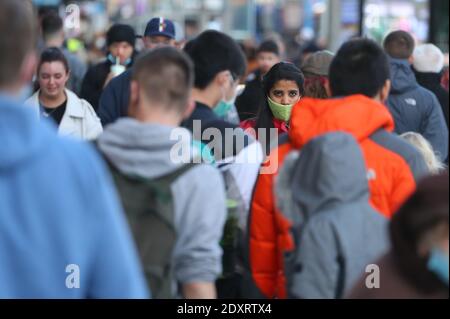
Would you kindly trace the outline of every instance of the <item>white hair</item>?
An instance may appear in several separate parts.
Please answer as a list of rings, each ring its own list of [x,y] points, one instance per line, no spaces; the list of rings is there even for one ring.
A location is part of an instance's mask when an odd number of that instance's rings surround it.
[[[442,163],[436,155],[430,143],[420,134],[412,132],[408,132],[400,136],[403,138],[403,139],[412,145],[417,149],[418,149],[423,156],[430,173],[433,175],[437,175],[444,171],[447,167]]]
[[[440,49],[436,46],[432,44],[424,44],[417,46],[413,54],[414,61],[413,63],[414,67],[418,72],[429,73],[440,73],[444,66],[444,55]]]

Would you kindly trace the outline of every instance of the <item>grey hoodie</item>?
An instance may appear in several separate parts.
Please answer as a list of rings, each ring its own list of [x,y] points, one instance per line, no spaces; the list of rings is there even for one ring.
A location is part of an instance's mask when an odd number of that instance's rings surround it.
[[[224,183],[221,174],[215,167],[200,164],[182,175],[172,186],[175,210],[174,214],[177,237],[173,254],[173,269],[176,279],[179,283],[206,282],[214,282],[222,271],[222,252],[219,242],[222,236],[223,228],[226,216],[226,204]],[[183,128],[176,128],[188,138],[182,142],[170,139],[174,128],[165,126],[150,124],[144,124],[129,118],[124,118],[108,126],[98,142],[99,148],[109,161],[123,173],[153,179],[169,174],[180,168],[183,164],[174,162],[170,156],[171,151],[176,144],[191,149],[191,133]]]
[[[329,299],[343,297],[345,293],[365,271],[366,266],[377,259],[388,248],[387,220],[369,206],[369,190],[366,169],[361,150],[352,136],[344,133],[331,133],[317,138],[308,144],[301,152],[292,176],[293,199],[302,214],[302,218],[295,222],[294,236],[297,240],[294,271],[289,287],[290,294],[298,298]]]

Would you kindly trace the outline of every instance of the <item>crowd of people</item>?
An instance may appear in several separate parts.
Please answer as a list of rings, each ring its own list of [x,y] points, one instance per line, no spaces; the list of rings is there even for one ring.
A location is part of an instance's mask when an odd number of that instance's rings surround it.
[[[55,13],[41,18],[41,33],[35,31],[36,20],[31,2],[6,0],[0,1],[0,262],[0,298],[74,298],[239,299],[448,298],[449,263],[448,89],[443,84],[444,54],[434,44],[417,44],[409,33],[397,30],[387,35],[382,46],[367,38],[348,40],[336,53],[318,50],[304,59],[300,67],[283,59],[279,42],[267,39],[256,52],[257,70],[248,76],[246,56],[237,42],[223,32],[208,30],[181,46],[176,40],[176,28],[171,20],[158,16],[149,21],[142,37],[145,49],[136,51],[136,32],[130,25],[113,24],[108,31],[106,59],[88,68],[64,48],[63,20]],[[368,266],[379,268],[379,277],[368,285]]]

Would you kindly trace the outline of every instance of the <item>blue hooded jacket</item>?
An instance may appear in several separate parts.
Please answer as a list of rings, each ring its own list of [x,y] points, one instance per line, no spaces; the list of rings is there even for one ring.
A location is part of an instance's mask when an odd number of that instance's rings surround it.
[[[430,142],[439,158],[443,161],[448,157],[448,130],[440,104],[435,95],[430,91],[422,87],[418,84],[412,68],[407,60],[390,59],[390,63],[392,87],[388,102],[389,109],[395,120],[396,131],[399,135],[408,132],[415,132],[421,134]]]
[[[109,176],[95,152],[85,144],[60,138],[50,124],[44,121],[39,122],[34,113],[6,97],[0,96],[0,298],[147,298],[149,295],[135,248]]]

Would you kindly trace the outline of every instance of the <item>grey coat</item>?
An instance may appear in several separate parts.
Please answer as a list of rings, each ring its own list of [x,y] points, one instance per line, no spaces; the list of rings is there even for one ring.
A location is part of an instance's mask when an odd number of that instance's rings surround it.
[[[343,297],[370,264],[388,249],[387,220],[369,205],[369,190],[366,169],[362,153],[357,143],[352,136],[344,133],[331,133],[317,138],[311,142],[302,150],[293,174],[293,198],[302,215],[301,219],[297,219],[294,236],[297,240],[293,272],[289,285],[289,291],[292,297],[314,299],[338,299]]]

